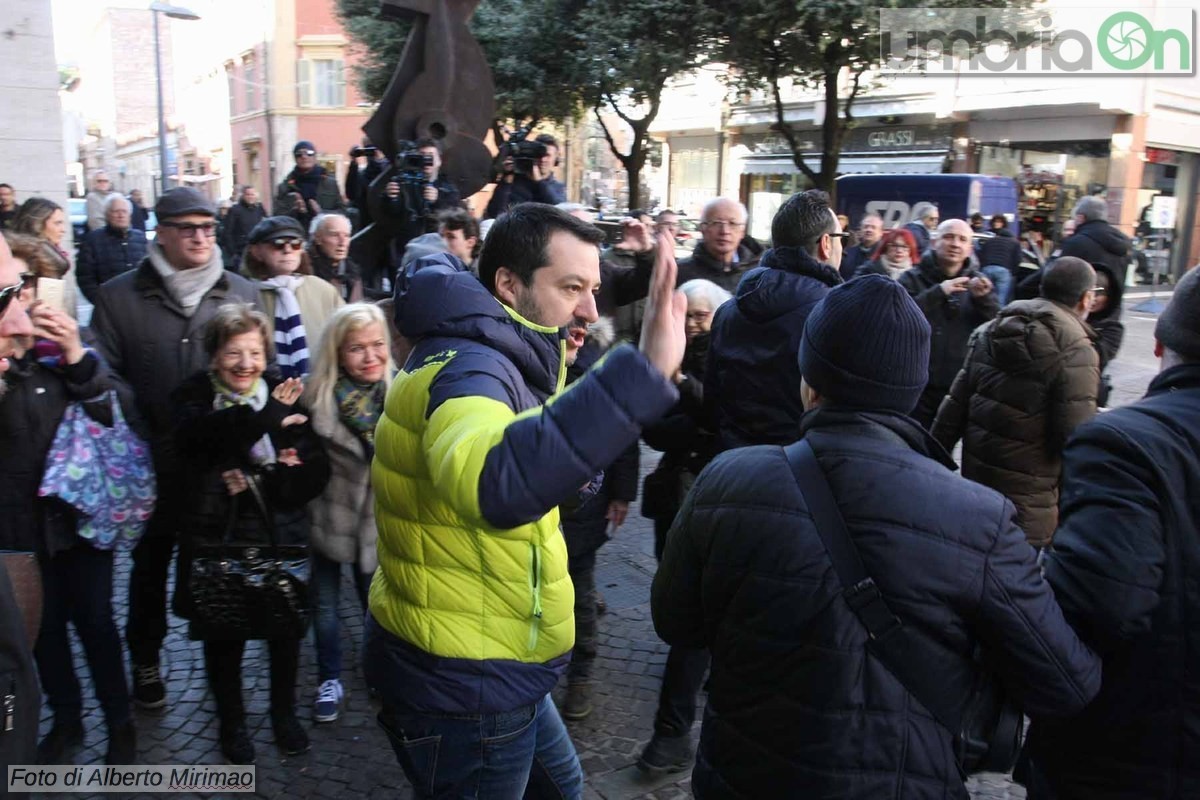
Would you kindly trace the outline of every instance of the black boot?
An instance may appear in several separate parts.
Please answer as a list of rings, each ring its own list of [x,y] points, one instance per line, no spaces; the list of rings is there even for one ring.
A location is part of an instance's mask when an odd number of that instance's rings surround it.
[[[136,729],[131,719],[130,720],[122,724],[109,728],[109,741],[105,759],[106,765],[131,765],[136,763],[137,757],[137,744]]]
[[[55,720],[51,729],[38,745],[37,751],[38,763],[43,765],[64,764],[63,758],[69,748],[82,744],[84,740],[84,732],[81,720],[77,718],[64,721]]]
[[[307,734],[292,710],[280,713],[272,712],[271,716],[273,729],[276,742],[286,755],[292,756],[302,754],[310,749],[311,744]]]
[[[692,767],[694,758],[689,733],[678,736],[666,736],[656,733],[643,751],[637,763],[638,767],[644,771],[653,774],[681,772]]]
[[[248,765],[254,763],[256,757],[255,748],[242,721],[228,726],[222,724],[220,732],[220,748],[227,760],[232,764]]]

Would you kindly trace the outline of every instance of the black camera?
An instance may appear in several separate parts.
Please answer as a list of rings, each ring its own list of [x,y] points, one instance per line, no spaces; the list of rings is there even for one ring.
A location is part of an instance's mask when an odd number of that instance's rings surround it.
[[[513,165],[513,170],[515,174],[528,176],[532,174],[534,164],[548,154],[548,148],[545,143],[529,139],[530,128],[522,127],[513,132],[506,143],[506,155],[512,159]]]
[[[415,178],[419,176],[420,181],[426,181],[425,169],[434,165],[433,156],[419,151],[416,144],[410,141],[401,141],[398,148],[399,152],[394,160],[394,167],[400,174],[402,182],[406,177]]]
[[[374,158],[379,151],[377,147],[370,145],[364,146],[355,146],[350,149],[349,153],[351,158],[367,157]]]

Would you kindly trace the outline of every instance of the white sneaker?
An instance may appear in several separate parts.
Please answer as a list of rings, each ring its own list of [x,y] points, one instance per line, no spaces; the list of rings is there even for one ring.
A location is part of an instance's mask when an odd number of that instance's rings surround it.
[[[339,716],[341,703],[344,697],[344,689],[339,679],[329,679],[320,684],[314,710],[314,722],[323,723],[336,721]]]

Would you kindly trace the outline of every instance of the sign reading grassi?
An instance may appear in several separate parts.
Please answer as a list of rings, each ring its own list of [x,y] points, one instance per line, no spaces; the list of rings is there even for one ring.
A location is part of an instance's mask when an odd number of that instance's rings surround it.
[[[1148,9],[1092,8],[985,9],[917,8],[880,10],[881,70],[888,73],[1035,75],[1128,75],[1133,74],[1188,75],[1195,74],[1195,10],[1186,7]]]

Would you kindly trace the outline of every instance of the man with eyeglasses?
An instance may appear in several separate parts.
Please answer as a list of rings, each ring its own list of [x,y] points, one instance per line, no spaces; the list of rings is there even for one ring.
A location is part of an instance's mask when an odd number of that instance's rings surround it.
[[[274,215],[294,216],[306,230],[313,219],[324,211],[346,212],[346,205],[335,176],[331,175],[317,163],[317,154],[314,143],[303,139],[297,143],[293,150],[296,166],[279,185],[274,201]]]
[[[762,249],[755,240],[745,237],[747,210],[740,202],[727,198],[716,198],[708,202],[703,209],[700,226],[703,240],[696,246],[691,257],[679,263],[678,277],[679,285],[694,279],[707,279],[733,294],[743,274],[757,265]]]
[[[1095,334],[1086,323],[1095,297],[1096,271],[1082,259],[1062,256],[1046,268],[1039,298],[1010,302],[992,321],[972,333],[967,357],[937,415],[931,433],[949,452],[961,438],[963,442],[962,476],[1002,492],[1017,506],[1017,523],[1035,548],[1049,547],[1057,522],[1063,448],[1074,429],[1096,414],[1099,379],[1098,355],[1093,345]]]
[[[859,224],[859,234],[858,243],[852,247],[846,248],[842,256],[841,262],[833,264],[838,269],[843,280],[849,280],[855,275],[859,267],[871,260],[883,234],[883,220],[878,214],[870,213],[862,217]]]
[[[219,307],[227,303],[249,303],[258,308],[258,290],[249,280],[223,269],[222,254],[216,244],[216,208],[213,202],[192,187],[177,187],[162,194],[156,205],[158,232],[139,267],[99,286],[91,326],[105,362],[133,391],[141,415],[148,425],[158,484],[158,503],[143,539],[134,550],[126,637],[132,663],[134,702],[144,709],[161,709],[167,704],[158,655],[167,631],[167,578],[176,539],[182,468],[173,449],[173,408],[168,395],[188,376],[206,367],[208,361],[203,348],[203,330]]]
[[[912,220],[904,226],[913,236],[916,241],[918,252],[917,257],[920,258],[931,247],[933,234],[937,230],[940,218],[937,206],[930,202],[919,202],[912,207]]]
[[[87,229],[91,231],[103,228],[106,224],[105,204],[108,198],[113,192],[111,182],[106,173],[100,170],[93,177],[92,189],[86,194]]]

